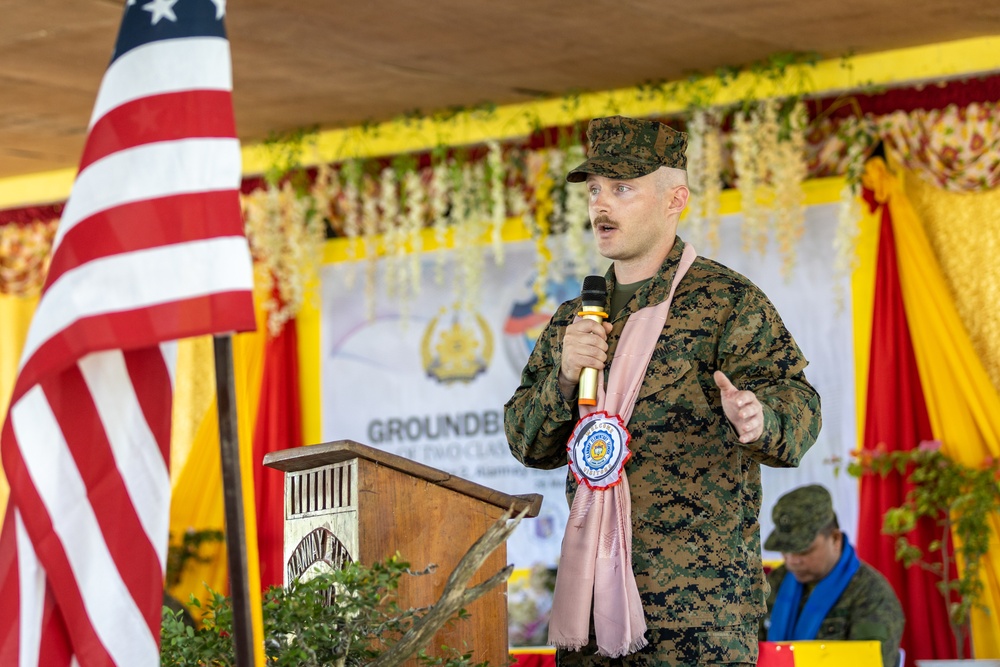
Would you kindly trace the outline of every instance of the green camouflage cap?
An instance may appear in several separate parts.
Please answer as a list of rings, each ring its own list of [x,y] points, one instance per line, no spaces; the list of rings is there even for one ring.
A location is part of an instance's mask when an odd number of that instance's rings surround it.
[[[631,179],[649,174],[662,166],[686,170],[686,155],[687,135],[657,121],[617,116],[592,119],[586,132],[590,145],[588,160],[568,173],[567,181],[575,183],[585,181],[589,173],[615,179]]]
[[[831,496],[827,489],[820,485],[808,485],[793,490],[778,499],[772,511],[772,516],[775,528],[764,543],[764,549],[786,553],[797,553],[807,549],[822,529],[828,526],[835,517]]]

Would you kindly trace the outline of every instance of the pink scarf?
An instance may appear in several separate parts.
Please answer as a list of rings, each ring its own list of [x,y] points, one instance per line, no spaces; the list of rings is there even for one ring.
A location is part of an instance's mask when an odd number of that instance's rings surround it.
[[[549,643],[556,647],[579,650],[588,644],[591,605],[599,655],[620,657],[642,649],[648,643],[644,636],[646,623],[632,567],[631,502],[627,478],[623,469],[620,483],[606,490],[592,490],[585,484],[579,484],[572,504],[562,545],[549,628]],[[664,326],[677,285],[697,256],[690,243],[684,250],[667,299],[654,306],[648,306],[630,316],[622,332],[609,373],[607,392],[603,388],[603,377],[599,375],[597,406],[580,406],[581,417],[600,410],[619,415],[627,425],[650,359]]]

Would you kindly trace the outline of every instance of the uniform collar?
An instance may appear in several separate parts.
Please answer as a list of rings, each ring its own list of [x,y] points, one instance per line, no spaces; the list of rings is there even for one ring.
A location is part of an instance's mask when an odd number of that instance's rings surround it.
[[[653,306],[669,298],[672,283],[678,269],[681,257],[686,244],[679,236],[675,236],[674,244],[657,273],[647,282],[638,289],[633,297],[614,319],[627,316],[647,306]],[[606,277],[608,287],[609,301],[617,283],[613,265],[607,270]]]

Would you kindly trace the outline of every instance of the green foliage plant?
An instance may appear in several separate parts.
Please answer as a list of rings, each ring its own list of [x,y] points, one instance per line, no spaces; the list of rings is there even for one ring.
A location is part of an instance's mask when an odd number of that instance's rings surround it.
[[[270,588],[263,596],[264,646],[268,665],[276,667],[352,667],[372,662],[402,636],[425,611],[421,609],[401,609],[395,600],[399,582],[404,575],[420,575],[410,571],[409,564],[395,556],[370,566],[351,563],[341,570],[324,571],[308,579],[300,579],[286,589],[279,586]],[[164,609],[161,631],[161,663],[164,667],[231,666],[235,664],[231,599],[211,590],[201,626],[194,628],[184,624],[178,613]],[[431,667],[471,667],[471,653],[463,654],[453,648],[441,647],[440,655],[433,657],[422,651],[415,656],[421,664]],[[200,602],[192,596],[190,604],[200,608]]]
[[[922,441],[916,449],[888,451],[883,447],[856,452],[847,469],[853,475],[878,474],[884,477],[894,472],[904,476],[912,486],[901,505],[887,510],[883,516],[882,534],[897,536],[895,558],[908,567],[915,565],[934,574],[938,580],[936,585],[948,605],[949,622],[956,645],[957,656],[962,659],[969,634],[971,612],[976,607],[986,609],[982,603],[983,585],[980,576],[982,560],[989,550],[991,531],[990,520],[1000,512],[1000,462],[989,457],[980,467],[967,466],[945,454],[939,441]],[[923,549],[908,538],[921,521],[932,521],[937,537]],[[959,559],[958,577],[952,575],[952,553]]]

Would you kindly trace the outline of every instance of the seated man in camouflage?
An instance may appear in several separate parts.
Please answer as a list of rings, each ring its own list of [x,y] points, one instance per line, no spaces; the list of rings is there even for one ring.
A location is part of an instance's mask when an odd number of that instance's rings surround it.
[[[897,667],[904,620],[901,604],[891,586],[881,573],[859,560],[846,536],[839,528],[829,492],[819,484],[798,488],[781,497],[773,509],[774,529],[765,542],[765,549],[782,552],[785,563],[769,574],[770,592],[767,601],[767,614],[762,621],[759,636],[760,640],[777,641],[820,639],[837,640],[880,640],[882,649],[883,663],[886,667]]]

